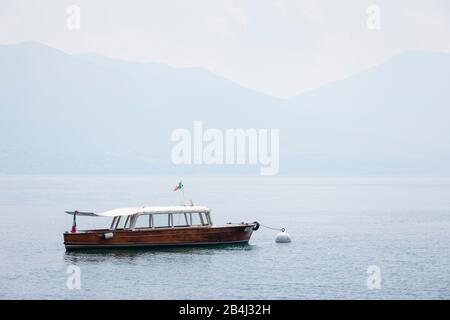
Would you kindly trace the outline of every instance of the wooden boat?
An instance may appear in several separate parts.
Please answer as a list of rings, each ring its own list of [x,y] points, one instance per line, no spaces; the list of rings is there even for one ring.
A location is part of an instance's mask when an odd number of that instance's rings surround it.
[[[259,222],[247,223],[230,223],[223,225],[214,225],[211,218],[210,209],[202,206],[176,206],[168,207],[120,208],[101,213],[70,211],[65,212],[74,216],[73,230],[64,232],[64,245],[67,250],[80,249],[146,247],[167,246],[185,246],[223,244],[248,243],[253,231],[259,228]],[[76,229],[76,216],[87,216],[108,217],[113,218],[109,229],[81,230]]]

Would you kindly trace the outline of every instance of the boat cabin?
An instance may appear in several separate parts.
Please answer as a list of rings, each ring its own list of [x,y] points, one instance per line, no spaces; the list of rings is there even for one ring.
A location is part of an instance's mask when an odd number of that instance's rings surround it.
[[[205,207],[201,209],[197,208],[193,209],[187,208],[180,211],[181,210],[168,210],[164,208],[148,208],[140,212],[125,216],[115,216],[112,221],[110,226],[110,230],[129,229],[133,230],[153,228],[171,228],[197,226],[209,226],[213,225],[211,218],[209,209]]]
[[[213,226],[209,208],[200,206],[175,206],[173,207],[154,207],[132,208],[120,208],[100,213],[73,211],[66,211],[66,213],[74,215],[74,225],[76,225],[76,216],[82,216],[112,217],[112,219],[109,230],[137,230],[144,229],[167,228],[188,227]],[[76,229],[72,229],[72,232],[77,232]]]

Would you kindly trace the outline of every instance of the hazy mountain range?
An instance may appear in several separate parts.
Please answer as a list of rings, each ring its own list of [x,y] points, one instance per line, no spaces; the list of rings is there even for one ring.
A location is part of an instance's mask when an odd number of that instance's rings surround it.
[[[280,128],[280,173],[367,174],[381,173],[420,174],[450,174],[450,54],[412,52],[395,57],[383,64],[349,78],[329,84],[311,92],[288,99],[280,99],[247,89],[201,68],[173,68],[163,64],[130,62],[102,57],[94,54],[71,55],[37,43],[28,42],[10,46],[0,46],[0,173],[123,173],[242,172],[259,173],[259,166],[174,166],[170,160],[171,132],[178,127],[192,130],[193,120],[202,120],[206,128]]]

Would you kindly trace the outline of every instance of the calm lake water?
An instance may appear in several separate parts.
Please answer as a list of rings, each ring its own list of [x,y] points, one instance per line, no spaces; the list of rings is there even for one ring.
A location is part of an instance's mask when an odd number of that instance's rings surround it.
[[[326,299],[450,298],[450,178],[252,177],[184,177],[186,196],[196,204],[210,206],[214,223],[258,221],[269,226],[286,227],[293,241],[289,244],[276,244],[274,240],[277,231],[262,228],[253,234],[250,245],[215,248],[196,248],[85,253],[69,253],[64,250],[62,233],[71,227],[71,217],[63,212],[72,209],[102,211],[117,207],[152,205],[178,205],[182,195],[171,191],[180,178],[154,176],[136,177],[10,176],[0,178],[0,299],[99,299],[103,298],[146,299]],[[67,267],[77,265],[81,271],[81,290],[67,289]],[[367,268],[372,265],[380,267],[381,289],[369,290],[367,286]],[[78,228],[109,226],[109,219],[78,217]]]

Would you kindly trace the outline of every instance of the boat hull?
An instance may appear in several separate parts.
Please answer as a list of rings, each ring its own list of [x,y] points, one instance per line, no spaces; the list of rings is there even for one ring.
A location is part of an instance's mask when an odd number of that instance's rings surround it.
[[[66,250],[87,249],[133,248],[150,247],[185,246],[197,246],[225,244],[243,244],[248,243],[253,231],[253,224],[230,224],[221,226],[196,226],[165,228],[147,228],[131,230],[127,229],[110,230],[108,229],[81,231],[76,233],[64,233],[64,243]],[[113,234],[112,238],[105,239],[105,234]]]

